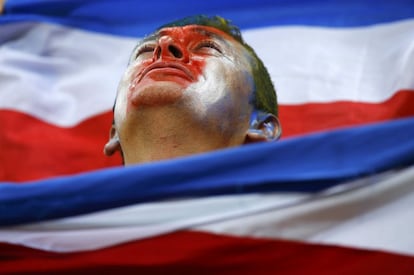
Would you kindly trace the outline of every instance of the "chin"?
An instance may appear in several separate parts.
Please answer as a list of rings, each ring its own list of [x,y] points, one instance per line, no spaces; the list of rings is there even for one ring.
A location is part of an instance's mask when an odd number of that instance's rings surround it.
[[[183,96],[185,89],[182,84],[177,83],[169,81],[156,81],[158,82],[143,83],[138,86],[132,91],[130,92],[128,100],[130,104],[136,107],[143,106],[155,106],[170,105],[175,103],[179,101]]]

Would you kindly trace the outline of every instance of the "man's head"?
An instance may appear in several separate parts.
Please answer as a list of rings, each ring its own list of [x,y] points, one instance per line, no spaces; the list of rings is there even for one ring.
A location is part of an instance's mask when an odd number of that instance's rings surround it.
[[[239,29],[220,17],[195,16],[183,19],[163,26],[140,42],[133,52],[127,69],[119,85],[114,111],[114,124],[111,130],[111,137],[105,148],[105,154],[110,155],[120,149],[126,164],[169,158],[208,151],[257,141],[274,140],[280,136],[280,126],[277,117],[277,106],[276,95],[268,72],[251,47],[243,41]]]

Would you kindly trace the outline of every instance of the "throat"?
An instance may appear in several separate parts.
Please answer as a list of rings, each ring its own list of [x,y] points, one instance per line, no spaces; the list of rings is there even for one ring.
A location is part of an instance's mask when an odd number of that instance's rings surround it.
[[[123,148],[124,152],[125,164],[127,165],[131,164],[144,163],[162,160],[178,158],[219,149],[227,146],[222,145],[201,138],[197,135],[190,135],[192,136],[177,134],[173,134],[169,135],[164,135],[151,139],[137,140],[135,144],[133,143],[128,144],[127,148]]]
[[[214,126],[196,119],[196,115],[192,113],[192,109],[186,108],[181,105],[167,105],[169,106],[147,107],[141,107],[139,112],[132,113],[128,116],[123,126],[118,131],[125,164],[136,164],[187,156],[239,145],[243,143],[245,138],[244,133],[233,132],[229,134],[225,134]]]

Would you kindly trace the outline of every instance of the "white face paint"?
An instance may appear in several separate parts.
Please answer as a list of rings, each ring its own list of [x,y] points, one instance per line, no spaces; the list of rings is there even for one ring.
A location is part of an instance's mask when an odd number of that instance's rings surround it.
[[[213,135],[231,138],[235,135],[243,136],[249,127],[250,117],[253,110],[253,94],[254,86],[252,73],[247,52],[241,44],[225,33],[214,28],[194,25],[169,28],[162,29],[149,39],[145,40],[136,50],[119,86],[115,110],[115,123],[121,139],[128,139],[132,133],[136,133],[136,129],[129,131],[129,127],[139,128],[141,123],[135,119],[143,112],[152,112],[150,118],[154,117],[154,110],[168,110],[168,120],[176,116],[186,122],[192,120],[200,128]]]
[[[224,134],[230,134],[235,131],[240,132],[245,132],[248,127],[251,114],[253,110],[252,101],[254,85],[250,70],[250,65],[242,58],[235,58],[231,56],[225,57],[211,57],[207,59],[203,73],[203,77],[200,76],[198,81],[187,88],[184,94],[193,105],[195,119],[199,120],[204,127],[213,127]]]

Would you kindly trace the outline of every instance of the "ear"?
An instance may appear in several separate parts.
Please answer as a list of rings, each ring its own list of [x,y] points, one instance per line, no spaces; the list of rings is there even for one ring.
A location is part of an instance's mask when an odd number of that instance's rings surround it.
[[[254,113],[251,120],[250,124],[250,128],[248,130],[246,134],[245,140],[245,144],[254,142],[273,141],[279,139],[282,132],[281,125],[279,120],[276,116],[272,114],[259,111]]]
[[[113,124],[110,130],[110,137],[108,141],[104,147],[104,154],[108,156],[109,156],[113,155],[116,151],[120,151],[122,154],[122,151],[119,140],[118,134]]]

